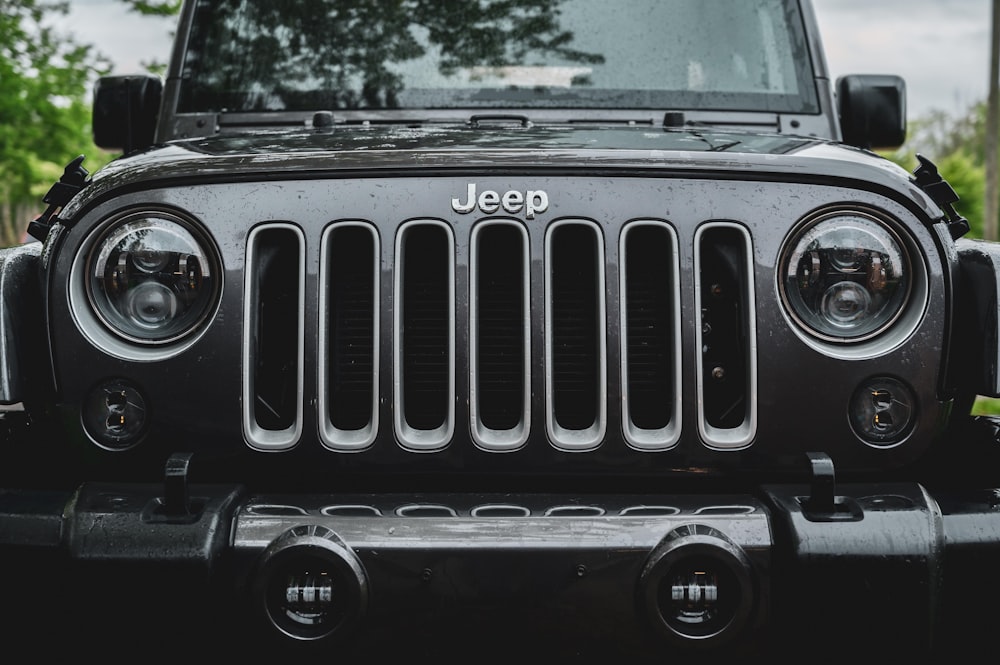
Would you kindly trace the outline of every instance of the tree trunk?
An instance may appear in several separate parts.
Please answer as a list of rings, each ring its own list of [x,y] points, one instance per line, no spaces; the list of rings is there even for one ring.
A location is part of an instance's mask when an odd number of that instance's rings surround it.
[[[1000,157],[1000,126],[1000,93],[998,89],[1000,77],[1000,0],[992,0],[992,24],[990,76],[985,144],[986,185],[985,190],[984,237],[989,240],[997,240],[1000,221],[1000,173],[998,173],[998,157]]]

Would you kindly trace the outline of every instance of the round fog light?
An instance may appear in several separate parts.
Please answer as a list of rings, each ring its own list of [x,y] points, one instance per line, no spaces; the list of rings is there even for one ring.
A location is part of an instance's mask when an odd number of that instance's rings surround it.
[[[731,640],[747,625],[754,602],[754,595],[749,563],[743,551],[720,532],[708,526],[695,524],[674,529],[654,551],[647,562],[640,580],[640,602],[657,631],[675,643],[718,646]]]
[[[321,526],[299,526],[278,537],[265,551],[257,581],[257,593],[267,619],[282,634],[298,640],[317,640],[345,634],[363,616],[367,603],[367,580],[357,556],[330,530]]]
[[[870,446],[881,448],[891,447],[899,443],[909,434],[916,416],[916,400],[911,390],[899,380],[889,377],[876,377],[867,381],[856,390],[852,398],[849,413],[851,425],[857,436]]]
[[[676,630],[701,635],[709,635],[718,631],[717,625],[733,614],[734,605],[739,599],[737,595],[727,592],[736,587],[731,573],[715,561],[702,557],[691,557],[675,564],[671,572],[671,578],[661,581],[659,604],[665,621]],[[726,591],[720,596],[719,591],[720,587]]]
[[[113,379],[104,382],[90,391],[83,405],[82,420],[85,430],[97,445],[108,450],[121,451],[132,447],[137,444],[145,432],[147,423],[147,408],[145,400],[137,388],[123,380]]]

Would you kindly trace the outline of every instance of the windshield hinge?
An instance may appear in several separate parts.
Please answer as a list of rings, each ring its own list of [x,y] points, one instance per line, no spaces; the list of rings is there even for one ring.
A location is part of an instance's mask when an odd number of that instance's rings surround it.
[[[29,235],[40,241],[44,241],[52,226],[52,219],[87,184],[86,178],[90,173],[81,165],[86,156],[80,155],[73,160],[65,167],[63,175],[50,189],[43,199],[48,206],[41,215],[29,223],[28,230]]]
[[[965,235],[971,229],[968,220],[959,214],[952,205],[960,200],[960,198],[950,184],[940,175],[936,166],[932,161],[920,154],[916,154],[919,165],[913,172],[917,186],[925,192],[944,212],[946,219],[946,225],[952,238],[956,240]]]

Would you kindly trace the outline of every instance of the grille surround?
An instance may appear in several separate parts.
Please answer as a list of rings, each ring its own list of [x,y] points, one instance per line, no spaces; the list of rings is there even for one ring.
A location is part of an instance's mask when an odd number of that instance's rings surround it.
[[[150,437],[138,447],[156,455],[187,440],[193,449],[232,456],[232,465],[251,465],[263,475],[279,472],[258,453],[296,450],[280,464],[314,473],[374,478],[390,468],[395,473],[544,474],[693,476],[789,467],[804,451],[821,448],[841,455],[843,469],[900,467],[928,449],[944,410],[934,391],[943,351],[947,299],[933,227],[917,226],[903,206],[874,193],[820,184],[768,183],[788,222],[776,221],[774,204],[758,203],[760,183],[729,181],[729,195],[711,199],[720,181],[708,179],[542,177],[480,180],[479,187],[502,191],[544,187],[552,201],[550,211],[537,221],[492,215],[411,216],[413,205],[437,202],[444,207],[466,178],[299,179],[302,199],[288,200],[289,182],[230,183],[155,190],[161,206],[190,211],[205,210],[206,201],[227,203],[208,223],[193,212],[186,213],[204,226],[223,258],[223,296],[218,315],[189,349],[169,357],[126,363],[93,342],[80,328],[69,298],[53,311],[52,327],[68,330],[52,348],[60,367],[82,367],[86,371],[59,376],[66,404],[81,405],[102,376],[116,376],[142,388],[151,410]],[[786,317],[777,293],[774,261],[798,223],[817,210],[839,205],[850,196],[898,221],[924,255],[927,279],[926,307],[914,334],[873,358],[834,358],[802,341]],[[562,220],[588,220],[601,229],[605,258],[608,426],[602,444],[579,455],[553,446],[546,427],[544,321],[545,229]],[[753,238],[753,281],[758,300],[760,408],[752,455],[706,446],[699,425],[694,288],[694,237],[700,225],[721,220],[742,225]],[[450,441],[419,457],[399,441],[393,419],[395,236],[408,221],[433,221],[451,228],[454,239],[455,421]],[[470,237],[477,224],[501,220],[524,229],[528,237],[530,337],[530,410],[524,443],[508,452],[486,449],[475,440],[470,404]],[[378,358],[378,401],[368,409],[378,424],[371,443],[331,448],[325,438],[318,392],[322,239],[328,227],[349,222],[361,225],[378,241]],[[622,286],[621,232],[631,225],[651,222],[676,232],[680,313],[680,433],[674,447],[640,448],[624,412],[629,377],[622,377]],[[255,228],[276,223],[300,229],[305,241],[301,253],[305,282],[303,330],[303,406],[298,443],[269,448],[246,427],[248,363],[241,347],[246,328],[247,244]],[[921,409],[913,435],[891,451],[879,451],[877,460],[852,434],[841,409],[780,409],[781,399],[808,399],[817,381],[796,367],[816,367],[831,398],[847,402],[857,385],[862,360],[873,372],[892,373],[912,386]],[[96,207],[66,239],[68,250],[86,250],[88,240],[121,206],[148,207],[149,194],[136,193]],[[75,282],[69,258],[57,264],[68,285]],[[286,279],[299,285],[297,270],[289,270]],[[593,199],[572,195],[578,191],[595,191]],[[812,432],[808,439],[790,436],[791,431]],[[651,203],[658,194],[664,203],[657,211]]]

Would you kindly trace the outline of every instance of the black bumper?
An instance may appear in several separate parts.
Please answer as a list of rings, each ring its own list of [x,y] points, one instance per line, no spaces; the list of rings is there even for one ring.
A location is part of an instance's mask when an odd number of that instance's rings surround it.
[[[252,496],[238,486],[176,486],[84,484],[75,492],[8,491],[0,493],[0,576],[6,604],[5,640],[76,653],[149,652],[259,654],[266,652],[463,659],[524,656],[590,660],[599,656],[650,662],[689,651],[704,659],[750,654],[879,655],[974,654],[987,645],[1000,612],[989,607],[1000,592],[1000,495],[995,491],[932,494],[916,483],[839,486],[831,506],[816,505],[815,488],[787,485],[761,487],[758,493],[727,496],[396,495]]]

